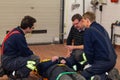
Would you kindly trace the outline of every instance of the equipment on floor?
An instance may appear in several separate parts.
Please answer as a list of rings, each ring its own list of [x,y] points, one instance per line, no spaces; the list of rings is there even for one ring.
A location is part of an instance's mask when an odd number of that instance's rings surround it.
[[[45,61],[38,64],[37,67],[38,74],[45,78],[48,78],[48,80],[85,80],[85,78],[83,76],[76,72],[72,69],[67,66],[68,65],[62,64],[58,64],[59,60],[55,62],[51,62],[51,60],[47,60],[49,61]]]
[[[85,80],[85,78],[76,72],[74,70],[63,64],[57,64],[52,66],[46,71],[46,75],[47,75],[49,80]]]

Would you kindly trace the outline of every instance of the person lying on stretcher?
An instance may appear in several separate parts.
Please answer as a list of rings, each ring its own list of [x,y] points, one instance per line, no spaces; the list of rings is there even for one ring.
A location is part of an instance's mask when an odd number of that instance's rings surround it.
[[[46,78],[48,78],[48,80],[84,80],[86,79],[74,70],[66,65],[64,64],[66,63],[65,58],[61,57],[54,56],[51,60],[46,59],[46,60],[41,61],[36,67],[37,73],[43,77]]]
[[[75,53],[77,54],[72,54],[72,57],[67,57],[67,58],[55,56],[48,60],[48,59],[41,61],[37,66],[33,67],[32,68],[32,64],[28,64],[27,67],[33,70],[34,70],[40,75],[44,77],[50,77],[48,75],[52,73],[49,72],[52,67],[55,66],[59,66],[60,68],[60,69],[64,67],[65,68],[69,70],[68,73],[69,71],[76,72],[77,69],[75,67],[76,63],[78,66],[78,62],[83,61],[83,58],[80,56],[84,56],[82,55],[84,54],[82,50],[81,52],[79,51],[77,52]],[[56,65],[58,64],[64,64],[64,66],[60,67],[62,66]],[[77,68],[82,70],[84,68],[80,66],[81,67]],[[61,70],[64,72],[66,72],[66,70]],[[47,73],[49,74],[46,74]]]
[[[73,59],[73,61],[74,59],[73,64],[68,60],[72,58],[67,57],[69,58],[60,57],[56,56],[52,57],[53,58],[48,60],[48,59],[42,61],[36,66],[34,66],[36,67],[31,70],[36,70],[36,72],[40,75],[44,77],[50,78],[50,76],[47,76],[51,74],[51,72],[49,72],[50,70],[52,68],[58,64],[62,64],[61,63],[70,68],[70,71],[75,72],[76,72],[76,70],[74,66],[75,66],[77,61],[77,63],[81,63],[84,62],[84,67],[83,65],[80,71],[80,72],[84,69],[90,66],[89,63],[88,65],[86,61],[85,63],[84,52],[81,51],[81,53],[74,54]],[[91,80],[101,80],[99,76],[97,75],[98,76],[93,76],[95,77]],[[111,75],[111,72],[116,68],[112,68],[114,69],[110,71],[108,75],[106,75],[110,78],[114,78],[109,75],[110,73]],[[114,74],[112,73],[113,76],[116,76],[117,74],[118,77],[113,77],[115,78],[119,78],[118,80],[120,79],[120,77],[120,76],[118,76],[119,74],[114,73],[116,74]],[[73,68],[71,71],[71,66]],[[27,67],[30,68],[30,66]],[[63,68],[63,67],[64,66],[60,67]],[[54,69],[51,70],[54,71]],[[47,72],[49,73],[47,74],[46,75]],[[84,78],[82,79],[84,80]],[[53,80],[52,78],[51,80]]]

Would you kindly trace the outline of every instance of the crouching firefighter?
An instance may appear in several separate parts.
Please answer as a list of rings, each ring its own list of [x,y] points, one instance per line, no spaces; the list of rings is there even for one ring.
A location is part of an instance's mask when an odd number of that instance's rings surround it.
[[[94,71],[94,69],[92,69],[92,67],[97,66],[97,68],[103,68],[101,67],[104,63],[97,65],[99,64],[95,65],[92,65],[88,63],[86,55],[83,50],[77,50],[73,53],[72,53],[70,57],[64,58],[63,59],[64,61],[65,59],[65,64],[68,66],[81,74],[84,74],[82,73],[86,74],[88,70],[89,73],[89,69],[91,71]],[[85,80],[104,80],[102,79],[106,80],[110,80],[108,78],[109,74],[106,70],[106,72],[103,72],[99,73],[99,70],[96,70],[96,73],[92,74],[94,73],[90,73],[88,74],[92,76],[88,79]],[[61,62],[60,60],[61,64],[63,62],[61,58]],[[114,75],[113,73],[112,75]]]
[[[21,25],[8,32],[3,41],[2,46],[2,52],[1,56],[2,54],[1,59],[2,67],[5,72],[5,74],[7,74],[10,79],[11,80],[15,80],[19,78],[26,78],[28,77],[31,70],[31,69],[28,68],[27,65],[32,63],[32,64],[36,65],[38,64],[40,60],[38,56],[34,55],[34,53],[30,50],[28,46],[25,38],[25,34],[32,32],[32,31],[34,28],[34,24],[36,21],[36,19],[30,16],[26,16],[22,19],[21,24]]]

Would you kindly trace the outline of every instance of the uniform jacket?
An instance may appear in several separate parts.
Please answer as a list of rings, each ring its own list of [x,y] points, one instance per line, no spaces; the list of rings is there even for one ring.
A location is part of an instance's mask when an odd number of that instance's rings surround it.
[[[25,34],[23,32],[20,28],[21,27],[16,27],[18,28],[15,28],[11,31],[17,31],[20,33],[16,34],[12,34],[4,43],[3,55],[15,57],[21,56],[22,57],[26,57],[32,55],[33,53],[29,48],[26,41],[25,36]]]
[[[115,61],[116,59],[116,54],[113,47],[108,34],[106,30],[99,24],[95,22],[93,22],[90,26],[90,28],[86,29],[85,33],[84,34],[84,51],[88,60],[89,64],[92,64],[96,61]]]

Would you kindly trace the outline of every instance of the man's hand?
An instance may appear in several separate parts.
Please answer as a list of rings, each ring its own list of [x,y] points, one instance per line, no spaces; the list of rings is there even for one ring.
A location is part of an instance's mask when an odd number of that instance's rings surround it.
[[[84,45],[67,45],[69,46],[64,46],[71,51],[75,49],[84,49]]]
[[[59,57],[57,56],[53,56],[51,60],[53,61],[51,62],[53,62],[59,59]]]
[[[63,58],[60,62],[61,64],[65,64],[66,62]]]
[[[70,45],[65,47],[70,51],[72,51],[74,48],[75,47]]]
[[[73,49],[72,46],[67,46],[66,44],[65,48],[67,48],[67,53],[66,57],[70,57],[71,53]]]

